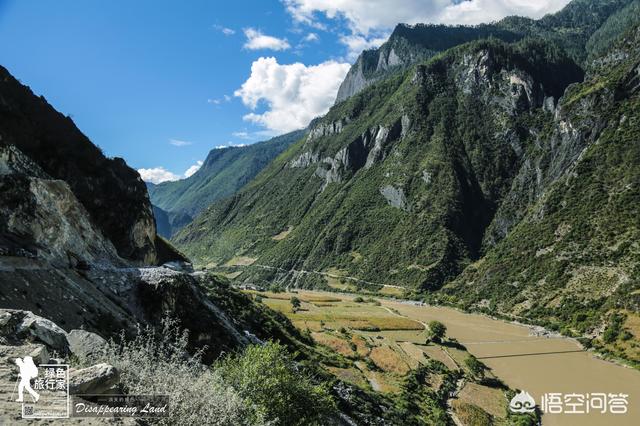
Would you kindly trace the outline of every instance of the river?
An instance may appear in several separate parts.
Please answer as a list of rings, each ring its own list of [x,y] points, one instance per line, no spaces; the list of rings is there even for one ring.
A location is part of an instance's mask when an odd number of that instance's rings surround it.
[[[380,299],[382,305],[396,310],[402,315],[421,322],[437,320],[447,325],[447,335],[456,339],[487,366],[509,387],[526,391],[533,396],[540,407],[543,394],[560,393],[563,399],[570,393],[569,402],[579,402],[580,395],[595,400],[594,394],[603,393],[622,394],[627,394],[627,414],[602,414],[597,410],[582,414],[565,413],[572,407],[562,404],[563,414],[543,414],[543,425],[555,426],[592,425],[597,426],[640,425],[640,371],[597,358],[594,354],[583,350],[575,340],[562,337],[548,337],[532,335],[531,328],[477,314],[465,313],[452,308],[431,306],[418,306],[400,301]],[[579,404],[572,408],[579,412],[583,406]],[[347,298],[352,296],[340,295]]]

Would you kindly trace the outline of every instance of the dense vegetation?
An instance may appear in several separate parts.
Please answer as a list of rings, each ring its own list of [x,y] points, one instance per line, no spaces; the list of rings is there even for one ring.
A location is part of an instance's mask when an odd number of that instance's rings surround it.
[[[459,45],[476,40],[494,38],[511,43],[527,37],[541,38],[562,47],[577,63],[583,63],[587,58],[602,53],[608,43],[613,41],[634,23],[638,22],[638,5],[636,0],[574,0],[561,11],[538,20],[514,16],[508,17],[498,22],[473,26],[455,26],[418,24],[413,26],[402,24],[398,25],[387,42],[377,49],[364,51],[350,70],[337,95],[337,102],[341,102],[369,85],[402,69]]]
[[[149,328],[141,329],[134,338],[112,341],[101,358],[120,370],[122,392],[134,394],[158,394],[169,395],[171,402],[169,416],[150,423],[173,425],[211,424],[232,426],[269,424],[276,425],[322,424],[336,414],[333,400],[325,386],[316,383],[312,377],[302,372],[284,347],[276,343],[250,346],[240,352],[227,355],[210,368],[202,363],[201,352],[189,350],[187,331],[182,329],[176,321],[166,317],[160,330]]]
[[[638,2],[576,0],[560,12],[537,21],[510,17],[495,25],[520,35],[513,40],[483,39],[453,47],[404,71],[392,73],[336,106],[311,126],[311,136],[291,146],[237,194],[213,205],[173,240],[200,264],[212,266],[231,265],[243,281],[271,285],[278,282],[300,286],[327,287],[322,271],[357,278],[356,287],[379,288],[381,284],[395,284],[413,289],[413,296],[536,322],[571,335],[588,336],[585,342],[628,359],[638,358],[638,347],[631,325],[638,317],[638,198],[637,89],[638,36],[635,27]],[[619,324],[603,339],[590,340],[609,322]],[[439,32],[438,27],[417,27],[414,34]],[[402,27],[405,41],[413,28]]]
[[[149,193],[152,203],[166,212],[166,217],[163,217],[163,231],[169,236],[186,224],[197,214],[215,201],[233,194],[253,178],[278,155],[303,136],[304,131],[296,131],[273,138],[267,141],[239,147],[228,147],[211,150],[201,168],[193,175],[185,179],[173,182],[166,182],[156,185],[149,185]]]

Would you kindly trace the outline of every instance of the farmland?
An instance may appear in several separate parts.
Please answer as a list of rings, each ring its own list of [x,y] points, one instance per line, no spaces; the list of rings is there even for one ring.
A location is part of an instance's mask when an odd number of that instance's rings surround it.
[[[339,365],[325,364],[325,369],[342,381],[369,391],[381,392],[392,398],[399,398],[409,374],[421,368],[433,369],[426,383],[430,392],[438,392],[446,386],[455,388],[457,380],[464,377],[458,390],[462,396],[457,404],[450,407],[454,416],[459,411],[461,416],[477,415],[492,419],[498,423],[506,421],[507,388],[499,386],[490,387],[480,384],[494,376],[487,370],[478,378],[467,368],[465,360],[471,356],[462,346],[453,341],[438,343],[428,342],[428,326],[425,322],[408,317],[377,299],[339,294],[312,292],[278,293],[249,291],[246,292],[270,307],[286,315],[300,331],[311,337],[319,347],[344,361]],[[299,299],[299,307],[293,307],[292,298]],[[396,290],[390,286],[389,290],[392,294]],[[471,384],[476,387],[467,389]]]
[[[304,291],[293,293],[275,293],[248,291],[266,305],[285,314],[299,330],[314,340],[318,347],[342,361],[337,365],[325,364],[326,370],[346,382],[367,390],[380,392],[392,398],[400,398],[406,388],[407,379],[422,368],[428,368],[431,372],[425,382],[430,392],[453,386],[457,392],[456,397],[450,400],[449,411],[464,424],[509,423],[512,417],[505,418],[507,401],[511,395],[507,389],[525,389],[539,401],[544,392],[622,392],[634,395],[640,387],[640,374],[636,371],[597,359],[572,340],[551,335],[538,335],[530,328],[474,314],[464,313],[451,308],[405,303],[399,300],[379,298],[362,295]],[[447,326],[447,340],[441,344],[427,343],[427,324],[435,319]],[[571,425],[575,419],[569,415],[547,414],[542,418],[545,425]],[[465,364],[471,353],[487,367],[481,377],[475,377]],[[640,414],[632,405],[628,416],[615,418],[622,424],[636,424]],[[606,415],[581,418],[585,425],[596,425],[611,419]],[[635,333],[639,329],[636,317],[629,315],[626,326]],[[290,302],[293,296],[300,300],[300,307],[295,310]],[[579,374],[580,371],[590,371],[590,375]],[[387,287],[390,293],[395,287]]]

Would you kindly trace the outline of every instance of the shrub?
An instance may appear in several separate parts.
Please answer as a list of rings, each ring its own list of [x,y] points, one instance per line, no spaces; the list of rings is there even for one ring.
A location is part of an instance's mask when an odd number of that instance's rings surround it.
[[[292,296],[290,300],[290,302],[292,306],[294,312],[301,307],[301,302],[299,298],[295,296]]]
[[[364,301],[364,299],[362,297],[358,296],[353,299],[353,302],[358,303],[363,303]]]
[[[280,425],[325,424],[335,409],[331,396],[324,386],[314,384],[309,376],[304,373],[289,356],[284,346],[274,343],[268,343],[263,346],[249,346],[241,353],[229,356],[216,365],[216,371],[244,398],[255,406],[261,417]]]
[[[474,356],[470,354],[464,361],[466,366],[472,374],[476,377],[482,378],[484,376],[484,372],[486,368],[486,366]]]
[[[220,375],[201,363],[201,352],[191,355],[187,351],[188,332],[181,330],[176,321],[165,318],[162,322],[162,331],[157,333],[149,327],[138,330],[137,334],[132,340],[126,341],[123,333],[119,342],[111,341],[104,353],[104,361],[116,367],[120,372],[123,391],[130,394],[167,394],[170,398],[169,417],[154,419],[153,423],[163,425],[179,425],[207,424],[221,426],[264,424],[263,417],[232,388],[224,383]]]
[[[443,323],[434,320],[428,324],[429,328],[429,339],[435,342],[441,342],[444,337],[445,337],[446,333],[446,327]]]

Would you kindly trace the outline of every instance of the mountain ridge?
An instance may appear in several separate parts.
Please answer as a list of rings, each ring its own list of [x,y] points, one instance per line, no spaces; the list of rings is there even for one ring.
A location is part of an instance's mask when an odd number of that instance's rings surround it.
[[[148,186],[150,198],[153,204],[167,213],[169,225],[162,228],[165,232],[164,236],[169,237],[189,222],[211,203],[219,199],[233,194],[248,182],[267,165],[276,156],[298,139],[304,135],[304,130],[298,130],[261,142],[245,146],[218,148],[211,150],[199,170],[188,178],[173,182],[165,182]]]
[[[475,40],[491,37],[507,42],[513,42],[528,37],[544,37],[562,46],[580,64],[588,55],[584,48],[598,48],[587,43],[595,31],[616,12],[624,11],[627,20],[632,20],[634,10],[623,10],[627,6],[637,2],[633,0],[611,0],[600,2],[594,2],[590,0],[574,0],[557,13],[547,15],[538,20],[515,16],[506,17],[498,22],[473,26],[450,26],[433,24],[397,25],[387,41],[378,48],[364,51],[359,56],[340,86],[336,99],[336,104],[357,93],[365,87],[389,75],[458,45]]]

